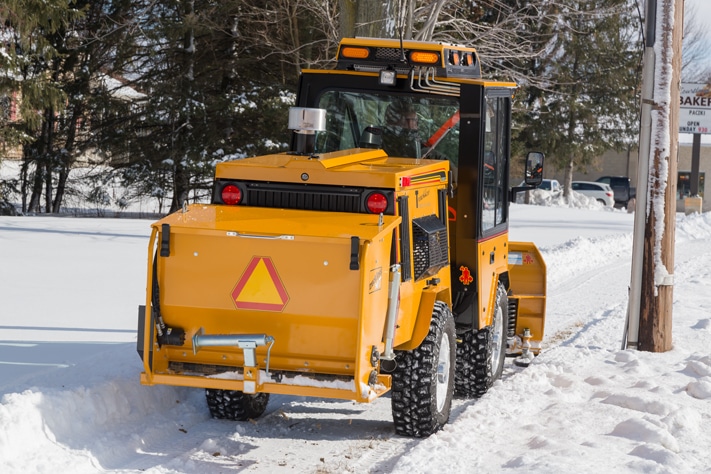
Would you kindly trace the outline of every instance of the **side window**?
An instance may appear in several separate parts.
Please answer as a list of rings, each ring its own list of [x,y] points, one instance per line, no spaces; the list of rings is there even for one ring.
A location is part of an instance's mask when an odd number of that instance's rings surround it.
[[[506,97],[488,97],[486,103],[483,170],[482,182],[483,194],[482,230],[486,231],[506,221],[506,176],[509,140],[508,131],[510,99]]]
[[[351,148],[355,147],[357,142],[358,126],[355,115],[353,102],[351,98],[344,94],[337,92],[333,92],[323,96],[319,104],[320,108],[326,109],[326,132],[321,132],[317,135],[316,148],[318,152],[328,152]]]

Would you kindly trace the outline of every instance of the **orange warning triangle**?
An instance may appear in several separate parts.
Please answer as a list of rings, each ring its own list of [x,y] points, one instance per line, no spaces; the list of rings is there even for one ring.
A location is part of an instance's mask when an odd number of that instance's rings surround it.
[[[282,311],[288,302],[289,297],[283,284],[270,257],[253,257],[232,292],[233,301],[238,309],[247,309],[267,311]]]

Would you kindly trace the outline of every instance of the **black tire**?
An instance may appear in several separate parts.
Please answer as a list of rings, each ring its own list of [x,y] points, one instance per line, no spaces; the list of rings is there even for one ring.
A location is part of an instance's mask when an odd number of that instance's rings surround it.
[[[503,285],[498,284],[493,324],[480,330],[469,331],[463,334],[457,344],[457,353],[455,377],[455,392],[460,396],[478,398],[485,394],[495,381],[500,378],[504,368],[508,323],[508,297]]]
[[[226,419],[236,421],[243,421],[260,417],[266,409],[269,399],[269,393],[246,394],[240,391],[230,390],[206,389],[206,398],[208,407],[213,418],[220,419]]]
[[[435,302],[429,332],[420,346],[412,351],[397,352],[397,367],[393,373],[392,394],[392,412],[396,433],[406,436],[419,437],[426,437],[442,428],[449,419],[453,394],[456,342],[454,319],[450,309],[445,303]]]

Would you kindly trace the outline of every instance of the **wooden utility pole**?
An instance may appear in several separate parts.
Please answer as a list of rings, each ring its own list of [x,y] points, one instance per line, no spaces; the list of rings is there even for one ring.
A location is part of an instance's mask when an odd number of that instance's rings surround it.
[[[626,346],[652,352],[663,352],[672,349],[672,318],[676,199],[679,99],[684,0],[647,0],[644,67],[638,186],[629,310]]]

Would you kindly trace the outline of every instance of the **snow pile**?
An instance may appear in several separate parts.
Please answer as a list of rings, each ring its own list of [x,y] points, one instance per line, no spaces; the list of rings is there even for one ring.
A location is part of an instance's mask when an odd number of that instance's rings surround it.
[[[146,440],[160,439],[183,424],[190,424],[204,420],[209,415],[196,404],[180,403],[180,390],[164,387],[148,388],[137,385],[135,375],[138,367],[125,357],[124,350],[95,355],[96,362],[84,364],[79,373],[72,371],[73,383],[68,386],[57,380],[57,386],[36,387],[17,393],[7,393],[0,404],[0,462],[4,472],[73,472],[95,472],[99,469],[123,464],[135,454],[147,449]],[[82,371],[107,374],[105,380],[82,385]],[[133,372],[117,377],[113,370],[122,367],[132,367]]]
[[[711,213],[705,213],[701,214],[691,214],[687,216],[679,214],[677,214],[676,231],[675,235],[677,241],[682,240],[707,239],[711,239]]]
[[[122,216],[141,217],[154,217],[159,214],[167,212],[166,207],[170,207],[170,201],[165,199],[159,202],[157,198],[148,196],[139,196],[136,191],[123,186],[119,177],[111,172],[112,168],[102,165],[88,165],[73,168],[70,172],[67,182],[67,187],[62,204],[61,213],[78,216],[118,217]],[[0,162],[0,180],[16,180],[19,189],[20,170],[22,164],[20,161],[4,160]],[[11,195],[6,197],[15,205],[17,211],[21,213],[20,195]],[[166,194],[161,189],[155,189],[152,193],[156,196]]]
[[[611,211],[612,209],[606,207],[596,199],[571,190],[569,198],[564,197],[562,192],[555,192],[539,189],[534,189],[517,193],[516,200],[517,204],[524,204],[528,193],[528,204],[531,205],[574,208],[585,209],[594,209]]]

